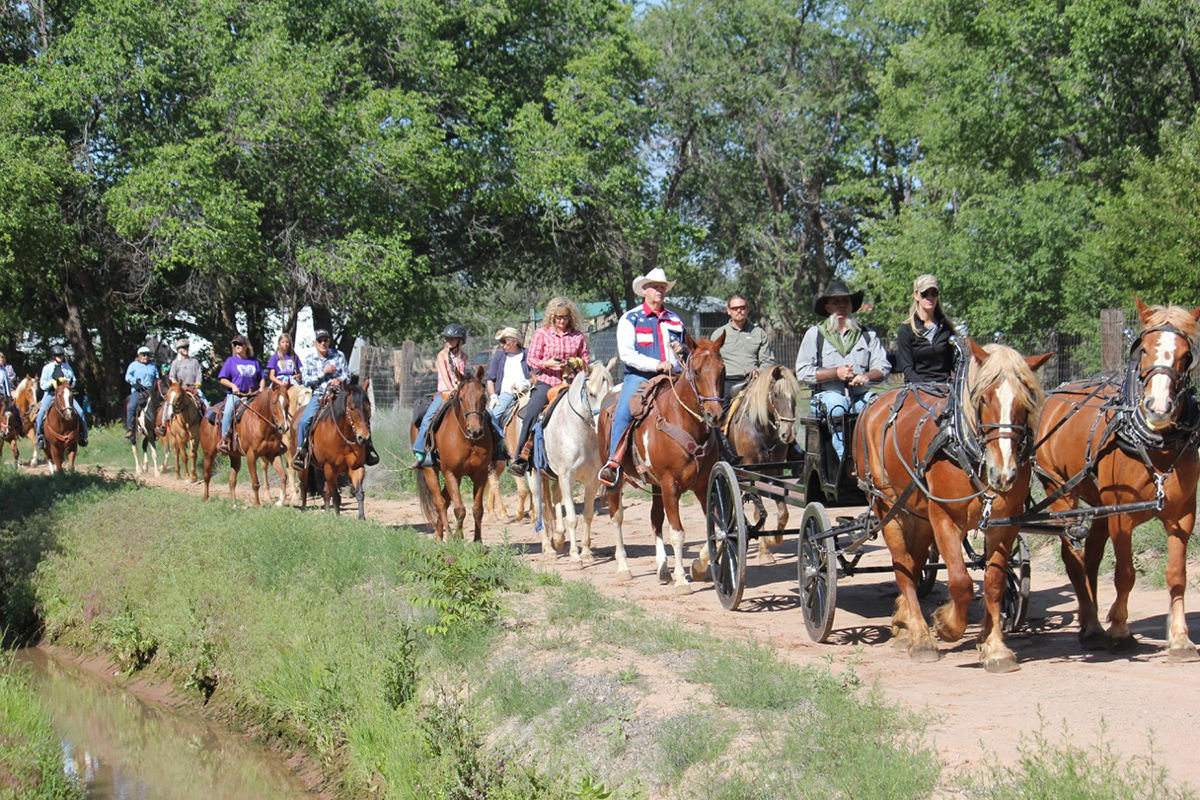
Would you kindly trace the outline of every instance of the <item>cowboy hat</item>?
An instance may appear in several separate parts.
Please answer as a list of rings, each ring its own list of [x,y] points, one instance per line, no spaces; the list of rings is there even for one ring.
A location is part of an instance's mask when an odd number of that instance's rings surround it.
[[[519,331],[513,327],[503,327],[495,334],[494,339],[501,342],[509,338],[515,339],[519,343],[523,343],[522,337]]]
[[[663,269],[656,267],[645,275],[635,278],[632,284],[632,288],[635,295],[640,296],[644,296],[644,286],[648,283],[661,283],[665,285],[668,293],[676,282],[668,280]]]
[[[865,292],[861,290],[852,293],[843,281],[833,280],[828,283],[823,291],[819,291],[814,299],[813,306],[814,314],[822,319],[830,316],[825,307],[826,302],[833,297],[846,296],[850,297],[852,302],[852,311],[856,313],[862,305]]]
[[[190,348],[190,341],[186,338],[179,338],[175,343],[175,349]]]
[[[151,355],[152,352],[150,348],[146,346],[142,346],[138,348],[137,353],[138,356],[145,355]]]

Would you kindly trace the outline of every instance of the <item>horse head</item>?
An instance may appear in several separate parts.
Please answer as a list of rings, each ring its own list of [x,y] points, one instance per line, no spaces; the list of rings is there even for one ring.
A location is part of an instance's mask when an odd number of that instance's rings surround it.
[[[288,385],[272,384],[268,390],[270,418],[275,426],[276,430],[281,436],[287,433],[290,427],[289,402]]]
[[[468,439],[477,440],[483,437],[490,426],[490,417],[487,409],[488,395],[484,382],[485,368],[481,365],[474,371],[466,374],[456,390],[456,399],[463,417],[465,433]]]
[[[1197,342],[1197,322],[1200,318],[1200,307],[1190,312],[1178,306],[1147,306],[1134,294],[1143,328],[1131,351],[1130,359],[1138,358],[1138,378],[1140,382],[1140,408],[1147,424],[1152,430],[1160,431],[1173,425],[1177,418],[1188,379],[1188,374],[1194,364],[1194,353]]]
[[[972,354],[963,405],[968,426],[978,436],[984,452],[985,476],[988,488],[997,493],[1007,492],[1015,483],[1020,469],[1028,463],[1032,455],[1033,433],[1037,428],[1037,415],[1043,400],[1042,388],[1034,372],[1054,355],[1050,353],[1026,358],[1007,346],[992,343],[984,347],[967,338]]]
[[[71,392],[71,388],[69,380],[65,378],[59,378],[55,387],[54,404],[57,408],[59,414],[65,420],[69,420],[73,418],[74,412]]]
[[[612,370],[616,363],[618,357],[614,356],[607,363],[598,361],[592,363],[588,369],[585,387],[588,403],[594,415],[598,413],[604,398],[611,390],[613,385]]]
[[[335,409],[339,417],[347,421],[355,437],[355,444],[363,445],[371,436],[370,425],[371,407],[368,392],[370,382],[369,377],[362,385],[355,384],[345,387],[345,391],[338,399]]]
[[[711,427],[717,426],[723,414],[722,402],[724,389],[725,366],[720,351],[726,336],[723,331],[715,340],[701,339],[697,340],[687,337],[688,346],[691,352],[685,367],[685,373],[696,394],[700,409],[700,416],[704,424]]]
[[[180,383],[175,380],[171,380],[165,392],[164,399],[162,424],[167,427],[170,423],[176,406],[182,398],[184,391]]]
[[[791,445],[796,439],[796,400],[801,390],[793,371],[780,365],[774,365],[763,371],[746,390],[742,401],[751,421],[764,435],[772,432],[783,445]]]

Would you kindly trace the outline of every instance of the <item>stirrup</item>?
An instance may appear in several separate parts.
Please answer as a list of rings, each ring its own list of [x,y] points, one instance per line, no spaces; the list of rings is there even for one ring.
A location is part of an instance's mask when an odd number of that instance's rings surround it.
[[[598,473],[598,478],[599,482],[610,488],[615,487],[619,481],[621,476],[621,469],[619,464],[616,464],[610,460]]]
[[[298,471],[306,468],[307,466],[308,455],[307,448],[304,448],[297,451],[292,460],[291,465],[293,469]]]
[[[510,463],[508,467],[508,472],[516,478],[520,478],[524,476],[528,469],[528,462],[520,457]]]

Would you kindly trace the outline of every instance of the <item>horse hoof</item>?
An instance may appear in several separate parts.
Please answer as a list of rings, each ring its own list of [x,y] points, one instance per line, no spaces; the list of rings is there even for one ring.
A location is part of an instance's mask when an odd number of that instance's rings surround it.
[[[915,663],[934,663],[938,661],[940,657],[940,652],[935,648],[928,647],[924,648],[910,648],[909,651],[910,660]]]
[[[1115,654],[1134,652],[1138,646],[1138,642],[1135,636],[1129,634],[1128,636],[1114,637],[1110,636],[1106,636],[1107,647],[1108,651]]]
[[[627,570],[618,570],[615,579],[619,582],[627,582],[632,580],[632,576],[631,571]]]
[[[674,595],[681,596],[693,594],[693,588],[692,584],[686,582],[674,584]]]
[[[769,550],[764,548],[759,551],[757,559],[757,564],[763,566],[776,564],[776,559],[773,553]]]
[[[664,585],[673,582],[673,575],[665,562],[658,567],[657,575],[660,583]]]
[[[891,643],[894,649],[909,650],[911,647],[911,636],[908,629],[897,631],[893,631]]]
[[[595,563],[596,559],[594,555],[589,549],[581,553],[578,560],[580,561],[581,565],[590,565]]]
[[[1200,661],[1200,655],[1195,646],[1188,644],[1186,645],[1176,646],[1168,648],[1167,663],[1184,663]]]
[[[1094,629],[1092,630],[1081,630],[1079,635],[1080,645],[1085,650],[1093,651],[1106,649],[1108,645],[1104,632],[1101,630]]]
[[[691,562],[689,570],[691,579],[695,581],[706,581],[709,577],[709,573],[707,567],[703,565],[700,559],[695,559]]]
[[[1003,655],[987,658],[982,660],[983,666],[988,673],[995,674],[1003,674],[1018,671],[1020,668],[1013,654],[1009,653]]]

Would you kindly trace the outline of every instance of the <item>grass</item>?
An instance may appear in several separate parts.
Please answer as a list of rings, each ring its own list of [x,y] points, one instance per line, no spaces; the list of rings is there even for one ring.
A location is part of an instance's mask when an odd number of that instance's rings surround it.
[[[0,797],[27,798],[31,800],[80,798],[84,796],[82,789],[64,774],[60,745],[43,705],[29,686],[24,671],[15,667],[11,656],[0,652]]]

